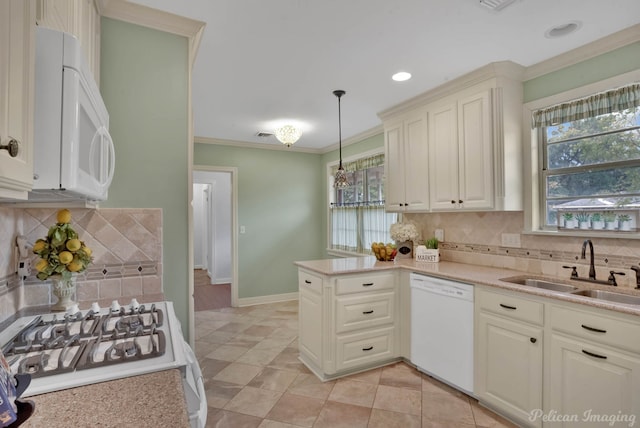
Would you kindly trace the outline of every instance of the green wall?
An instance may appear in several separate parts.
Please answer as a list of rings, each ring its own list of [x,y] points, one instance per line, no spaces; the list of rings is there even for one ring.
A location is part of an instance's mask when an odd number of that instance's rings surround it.
[[[632,44],[619,48],[598,56],[524,82],[524,99],[525,103],[589,84],[631,71],[640,69],[640,41]]]
[[[245,226],[246,233],[238,235],[238,298],[245,298],[297,292],[297,271],[293,261],[317,259],[324,257],[325,230],[321,226],[326,210],[322,203],[324,168],[320,155],[283,150],[275,150],[205,144],[194,144],[194,165],[202,165],[236,167],[238,171],[238,226]]]
[[[184,334],[188,337],[188,165],[187,155],[188,119],[188,42],[186,38],[103,17],[101,40],[101,91],[110,116],[110,132],[114,141],[116,156],[115,176],[109,191],[109,200],[100,206],[130,208],[163,208],[163,286],[166,299],[174,302],[176,312],[181,322]]]

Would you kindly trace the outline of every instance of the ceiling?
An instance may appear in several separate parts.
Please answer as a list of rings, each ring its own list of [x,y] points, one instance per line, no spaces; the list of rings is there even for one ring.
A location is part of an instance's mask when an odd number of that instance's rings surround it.
[[[306,149],[323,152],[338,143],[338,105],[332,90],[343,89],[346,93],[341,100],[343,141],[381,126],[377,113],[491,62],[509,60],[525,66],[530,66],[628,27],[640,22],[640,0],[517,0],[499,12],[493,11],[474,0],[131,0],[137,3],[207,23],[193,70],[194,130],[196,137],[284,146],[273,137],[257,137],[257,132],[272,132],[284,123],[300,126],[304,134],[290,150]],[[577,20],[582,24],[577,32],[554,39],[545,37],[545,30]],[[393,82],[390,75],[401,70],[412,73],[413,78],[405,82]]]

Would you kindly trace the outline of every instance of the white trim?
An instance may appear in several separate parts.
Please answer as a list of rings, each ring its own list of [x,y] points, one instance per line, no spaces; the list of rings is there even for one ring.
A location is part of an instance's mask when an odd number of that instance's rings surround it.
[[[565,232],[559,233],[555,231],[546,231],[538,229],[541,222],[539,204],[540,200],[539,193],[538,152],[537,141],[534,137],[536,131],[532,129],[532,112],[538,109],[580,98],[627,84],[640,81],[640,69],[629,72],[553,95],[528,102],[523,105],[523,133],[522,137],[523,145],[523,171],[524,233],[531,234],[538,234],[551,236],[575,236],[582,236]],[[625,238],[628,236],[616,236],[620,238]]]
[[[528,67],[525,69],[524,80],[529,80],[567,67],[584,61],[636,42],[640,40],[640,24],[635,25],[592,42]]]
[[[351,162],[368,157],[380,154],[384,154],[384,146],[379,148],[371,149],[371,150],[353,155],[342,159],[343,163]],[[339,159],[327,162],[328,170],[329,172],[331,167],[339,164]]]
[[[364,131],[360,133],[350,137],[341,142],[343,147],[358,143],[366,139],[383,133],[383,125],[381,124],[377,126]],[[335,143],[322,149],[320,149],[320,153],[325,154],[339,149],[339,143]]]
[[[294,145],[288,147],[281,143],[273,144],[265,142],[266,143],[260,143],[246,142],[234,140],[228,140],[215,138],[195,136],[194,143],[208,144],[215,145],[232,146],[242,148],[263,149],[267,150],[290,151],[312,153],[317,154],[321,153],[318,149],[306,148]]]
[[[199,165],[193,165],[190,175],[190,181],[193,182],[193,172],[197,171],[220,172],[227,172],[231,174],[231,211],[231,235],[232,255],[231,259],[232,267],[232,277],[230,281],[231,285],[231,306],[235,307],[239,306],[238,289],[238,167]],[[189,221],[191,234],[193,233],[193,216],[190,215],[188,221]],[[191,254],[191,260],[193,263],[193,254]],[[194,245],[190,242],[190,248]],[[193,301],[193,297],[189,300]]]
[[[243,298],[239,299],[238,306],[241,307],[272,303],[275,303],[289,301],[298,301],[298,292],[293,292],[291,293],[287,293],[272,295]]]

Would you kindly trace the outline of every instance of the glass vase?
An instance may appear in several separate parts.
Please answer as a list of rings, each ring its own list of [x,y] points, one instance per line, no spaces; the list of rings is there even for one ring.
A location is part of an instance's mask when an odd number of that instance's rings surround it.
[[[54,275],[50,277],[52,284],[52,293],[58,299],[51,309],[55,311],[65,311],[76,303],[73,299],[76,289],[76,278],[74,274],[69,278],[65,278],[59,275]]]

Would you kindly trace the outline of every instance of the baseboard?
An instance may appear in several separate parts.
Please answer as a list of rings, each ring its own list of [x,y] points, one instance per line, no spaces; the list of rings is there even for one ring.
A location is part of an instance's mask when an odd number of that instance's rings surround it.
[[[232,282],[232,278],[228,277],[230,278],[221,278],[217,279],[215,283],[216,285],[221,284],[229,284]]]
[[[287,301],[298,300],[298,292],[291,292],[293,293],[288,293],[272,295],[261,296],[245,298],[238,298],[238,306],[240,307],[257,305],[264,304],[282,302]]]

